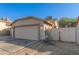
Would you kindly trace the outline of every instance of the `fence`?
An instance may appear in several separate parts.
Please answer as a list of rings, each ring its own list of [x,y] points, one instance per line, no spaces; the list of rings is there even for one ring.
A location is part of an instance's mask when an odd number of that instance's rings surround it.
[[[57,28],[53,29],[52,28],[51,34],[52,40],[58,40],[70,42],[75,42],[79,43],[79,28],[63,28],[55,29]]]

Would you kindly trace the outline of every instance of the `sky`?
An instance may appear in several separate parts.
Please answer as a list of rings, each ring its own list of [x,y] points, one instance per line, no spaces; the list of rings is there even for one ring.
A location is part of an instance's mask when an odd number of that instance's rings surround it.
[[[13,21],[19,18],[25,17],[32,16],[44,19],[45,17],[50,16],[55,17],[53,18],[58,18],[58,19],[62,17],[67,17],[71,18],[78,17],[79,15],[79,4],[75,3],[0,3],[0,18],[3,17],[7,17],[11,19]]]

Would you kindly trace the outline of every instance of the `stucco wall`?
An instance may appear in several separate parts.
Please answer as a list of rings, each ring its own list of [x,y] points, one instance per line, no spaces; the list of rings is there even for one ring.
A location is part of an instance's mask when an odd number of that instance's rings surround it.
[[[79,45],[79,28],[77,28],[77,33],[76,31],[77,35],[76,38],[77,36],[77,41],[76,41]]]
[[[59,29],[55,28],[53,30],[52,28],[51,34],[52,32],[51,37],[52,35],[52,40],[59,40]]]
[[[70,42],[76,42],[76,35],[77,37],[78,35],[77,40],[79,36],[78,37],[79,33],[79,31],[77,36],[76,34],[76,29],[74,28],[61,28],[57,29],[55,28],[53,29],[52,30],[52,40],[58,40]],[[78,39],[78,41],[79,41],[79,40]]]
[[[61,41],[66,41],[71,42],[75,42],[75,28],[60,28],[60,37]]]

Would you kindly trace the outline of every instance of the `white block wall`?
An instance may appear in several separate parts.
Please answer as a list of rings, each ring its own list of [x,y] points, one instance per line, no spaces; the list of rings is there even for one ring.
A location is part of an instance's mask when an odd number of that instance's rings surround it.
[[[75,42],[75,28],[60,28],[60,40],[62,41]]]
[[[76,38],[77,36],[77,41],[76,41],[79,45],[79,28],[77,28],[77,34]]]
[[[55,28],[51,30],[53,31],[51,32],[52,34],[51,33],[52,39],[53,40],[59,40],[59,29]]]
[[[55,28],[53,29],[52,30],[52,35],[51,33],[52,39],[53,40],[59,40],[69,42],[74,42],[78,41],[79,44],[79,28],[76,33],[76,29],[74,28],[61,28],[57,29]]]

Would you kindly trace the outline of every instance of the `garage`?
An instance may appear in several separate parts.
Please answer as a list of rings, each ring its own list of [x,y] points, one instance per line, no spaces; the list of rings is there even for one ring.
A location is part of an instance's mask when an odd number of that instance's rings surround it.
[[[15,37],[18,38],[27,39],[36,40],[40,37],[39,36],[38,26],[28,26],[30,27],[27,26],[25,27],[18,27],[20,28],[15,27]]]
[[[11,24],[12,28],[11,29],[11,37],[15,39],[16,38],[23,39],[36,40],[40,40],[40,34],[41,36],[40,27],[40,20],[34,17],[25,17],[27,18],[22,18],[15,21]]]

